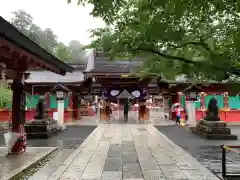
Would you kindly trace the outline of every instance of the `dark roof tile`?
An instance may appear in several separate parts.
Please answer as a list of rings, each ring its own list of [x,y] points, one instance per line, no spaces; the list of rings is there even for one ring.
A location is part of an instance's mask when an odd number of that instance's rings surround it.
[[[82,71],[75,71],[71,73],[66,73],[65,77],[48,71],[28,71],[29,74],[30,72],[30,77],[26,80],[24,81],[27,83],[67,83],[82,82],[85,80],[84,77],[84,75]]]

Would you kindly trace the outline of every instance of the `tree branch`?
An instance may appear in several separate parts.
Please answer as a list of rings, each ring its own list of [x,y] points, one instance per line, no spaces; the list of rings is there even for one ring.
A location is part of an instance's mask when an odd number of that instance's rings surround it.
[[[188,42],[178,46],[170,44],[166,46],[168,46],[176,48],[181,48],[185,47],[189,45],[202,46],[206,51],[211,52],[212,51],[208,45],[202,40],[199,41],[201,42]]]
[[[139,51],[143,51],[152,53],[165,58],[168,59],[176,60],[190,64],[198,65],[197,64],[197,62],[195,61],[190,60],[183,57],[175,56],[173,56],[165,54],[153,49],[142,48],[138,48],[135,50]]]
[[[202,62],[199,62],[187,59],[183,57],[175,56],[168,55],[153,49],[143,48],[141,48],[141,47],[134,50],[135,51],[142,51],[149,52],[153,54],[156,54],[158,56],[165,57],[163,58],[170,59],[186,63],[196,65],[200,64]],[[224,71],[229,73],[232,74],[239,76],[240,76],[240,69],[234,68],[224,68],[220,67],[210,64],[209,65],[209,66],[216,70],[220,71]]]

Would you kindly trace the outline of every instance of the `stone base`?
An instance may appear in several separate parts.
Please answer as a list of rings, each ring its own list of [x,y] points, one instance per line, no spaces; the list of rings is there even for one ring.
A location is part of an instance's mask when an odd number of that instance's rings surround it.
[[[211,121],[201,120],[197,125],[198,126],[190,128],[192,131],[193,132],[207,139],[211,139],[226,140],[237,140],[237,136],[231,134],[231,129],[227,127],[226,123],[222,121]]]
[[[197,131],[196,128],[190,128],[192,132],[206,139],[211,140],[236,140],[238,139],[236,135],[220,134],[208,134],[201,132]]]
[[[26,123],[25,126],[25,131],[27,135],[27,138],[42,138],[46,139],[50,137],[54,134],[59,131],[59,129],[57,125],[57,121],[53,119],[44,117],[46,118],[41,120],[37,119],[35,119]]]

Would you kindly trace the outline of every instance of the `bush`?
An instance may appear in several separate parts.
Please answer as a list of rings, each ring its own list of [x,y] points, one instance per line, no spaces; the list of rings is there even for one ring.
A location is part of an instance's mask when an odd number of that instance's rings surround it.
[[[12,101],[12,91],[9,85],[7,84],[5,85],[0,85],[0,109],[3,109],[7,107]]]

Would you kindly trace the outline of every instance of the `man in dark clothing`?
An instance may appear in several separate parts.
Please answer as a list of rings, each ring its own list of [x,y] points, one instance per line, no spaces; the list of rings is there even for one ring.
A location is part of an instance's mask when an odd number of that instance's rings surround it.
[[[129,106],[128,101],[126,104],[125,102],[124,109],[124,121],[128,121],[128,116]]]

